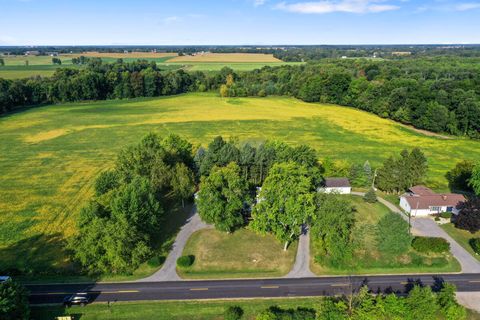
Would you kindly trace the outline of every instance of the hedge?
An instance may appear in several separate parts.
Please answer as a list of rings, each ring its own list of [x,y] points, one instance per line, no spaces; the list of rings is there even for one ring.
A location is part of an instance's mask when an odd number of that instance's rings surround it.
[[[188,255],[186,256],[182,256],[177,259],[177,266],[181,268],[185,268],[189,267],[194,263],[195,257],[192,255]]]
[[[413,249],[419,252],[426,253],[441,253],[446,252],[450,250],[450,245],[447,240],[442,238],[432,237],[422,237],[418,236],[413,239],[412,244]]]
[[[476,254],[480,254],[480,238],[473,238],[469,240],[469,243],[472,248]]]

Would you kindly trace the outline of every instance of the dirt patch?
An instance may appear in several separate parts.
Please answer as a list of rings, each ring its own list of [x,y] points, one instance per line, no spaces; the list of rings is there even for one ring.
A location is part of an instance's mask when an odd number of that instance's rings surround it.
[[[452,137],[440,134],[425,130],[416,128],[412,126],[403,124],[401,124],[402,126],[411,130],[418,133],[422,134],[426,136],[434,137],[446,140],[450,140],[453,139]]]

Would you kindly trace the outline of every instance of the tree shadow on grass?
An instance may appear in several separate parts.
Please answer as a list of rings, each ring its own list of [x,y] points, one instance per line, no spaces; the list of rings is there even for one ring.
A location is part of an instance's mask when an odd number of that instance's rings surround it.
[[[79,266],[74,263],[68,258],[71,254],[66,247],[66,242],[64,238],[60,233],[50,235],[42,234],[29,237],[0,250],[0,274],[19,278],[26,281],[33,280],[37,280],[39,277],[46,280],[50,277],[54,280],[61,281],[60,276],[78,276],[80,271]],[[90,277],[84,280],[95,280]]]

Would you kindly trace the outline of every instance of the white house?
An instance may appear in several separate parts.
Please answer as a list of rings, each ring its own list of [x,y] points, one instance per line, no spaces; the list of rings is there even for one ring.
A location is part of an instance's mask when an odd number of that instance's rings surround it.
[[[410,213],[412,217],[421,216],[426,216],[434,214],[438,214],[444,212],[451,212],[458,215],[459,211],[457,208],[458,205],[466,200],[464,196],[460,194],[455,194],[451,193],[447,194],[437,194],[430,189],[424,186],[415,186],[407,190],[409,191],[400,197],[400,206],[405,212]]]
[[[324,182],[322,187],[318,189],[319,192],[330,193],[346,194],[350,194],[351,192],[351,186],[348,179],[346,178],[326,178]]]

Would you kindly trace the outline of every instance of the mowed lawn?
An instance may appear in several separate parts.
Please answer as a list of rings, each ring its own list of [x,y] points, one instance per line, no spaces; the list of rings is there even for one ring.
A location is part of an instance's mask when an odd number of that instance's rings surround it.
[[[361,196],[347,196],[355,207],[355,225],[352,236],[354,240],[354,257],[351,267],[343,269],[331,268],[321,265],[314,260],[319,251],[318,245],[311,236],[311,270],[318,275],[337,274],[371,274],[388,273],[392,274],[399,273],[438,272],[447,272],[460,271],[460,266],[450,253],[444,254],[435,254],[427,255],[418,253],[411,249],[404,254],[397,256],[386,256],[378,250],[376,235],[376,228],[378,221],[388,213],[389,209],[379,202],[373,204],[365,202]]]
[[[293,265],[297,249],[297,243],[292,244],[285,252],[283,249],[283,244],[270,235],[259,235],[252,231],[247,229],[240,229],[230,234],[212,229],[206,229],[195,232],[189,239],[183,252],[183,255],[191,255],[195,256],[195,262],[191,267],[183,269],[177,268],[179,274],[184,278],[196,279],[209,278],[215,279],[224,278],[278,277],[287,274],[291,269]]]
[[[444,229],[453,239],[470,253],[474,257],[480,261],[480,254],[475,253],[469,242],[472,238],[480,238],[480,230],[473,234],[468,231],[456,228],[453,223],[448,223],[440,226]]]
[[[148,132],[168,133],[173,132],[190,139],[193,143],[206,145],[214,136],[237,137],[241,141],[259,142],[268,139],[280,139],[292,144],[305,143],[315,148],[320,158],[344,159],[362,164],[368,159],[373,166],[378,166],[388,156],[398,153],[404,148],[421,147],[429,159],[428,186],[444,191],[447,185],[444,175],[460,159],[480,160],[480,142],[458,139],[445,140],[416,133],[393,122],[358,110],[330,105],[308,104],[295,99],[280,97],[223,99],[214,94],[187,94],[179,96],[149,99],[91,102],[45,106],[22,111],[0,118],[0,188],[1,192],[0,211],[0,264],[27,265],[34,266],[40,262],[57,269],[69,263],[61,246],[64,239],[75,232],[75,223],[79,210],[92,194],[92,183],[98,173],[112,166],[117,152],[127,145],[136,143]]]

